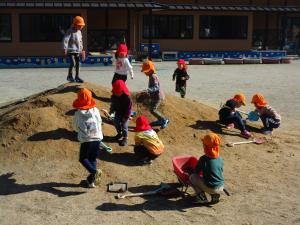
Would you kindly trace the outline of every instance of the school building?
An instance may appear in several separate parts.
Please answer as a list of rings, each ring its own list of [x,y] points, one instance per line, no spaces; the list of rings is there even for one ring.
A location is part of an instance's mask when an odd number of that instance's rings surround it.
[[[84,48],[91,52],[100,52],[116,49],[119,42],[125,39],[132,54],[141,51],[141,45],[147,43],[158,43],[161,51],[247,51],[253,49],[286,49],[291,52],[296,52],[300,45],[300,0],[294,0],[165,0],[145,1],[139,0],[129,1],[65,0],[46,0],[40,1],[36,0],[0,0],[0,56],[59,56],[63,55],[61,42],[64,32],[70,25],[73,17],[77,15],[83,16],[86,22],[83,32]]]

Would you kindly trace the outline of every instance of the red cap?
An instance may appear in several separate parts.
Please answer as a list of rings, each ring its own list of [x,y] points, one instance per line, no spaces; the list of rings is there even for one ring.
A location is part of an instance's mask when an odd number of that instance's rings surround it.
[[[117,51],[117,54],[120,55],[127,56],[128,54],[128,49],[126,45],[127,44],[119,44]]]
[[[116,95],[120,95],[122,92],[127,95],[130,95],[128,88],[126,86],[125,82],[122,80],[117,80],[111,85],[113,86],[112,93]]]
[[[186,65],[185,64],[185,60],[183,59],[179,59],[177,63],[178,64]]]
[[[149,125],[149,122],[147,118],[148,117],[143,116],[139,116],[136,120],[136,126],[134,130],[136,131],[134,132],[139,132],[149,130],[153,128]]]

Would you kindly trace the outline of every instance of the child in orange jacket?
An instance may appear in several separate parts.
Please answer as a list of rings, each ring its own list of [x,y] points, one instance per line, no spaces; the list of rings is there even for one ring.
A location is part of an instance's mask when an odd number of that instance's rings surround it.
[[[252,99],[251,103],[254,104],[255,108],[255,112],[256,112],[259,114],[260,118],[261,119],[264,126],[262,129],[262,133],[267,134],[272,134],[273,129],[277,128],[280,126],[281,120],[281,116],[276,112],[277,111],[270,106],[269,106],[265,99],[263,95],[259,93],[256,93],[252,98]]]
[[[135,132],[137,132],[135,136],[135,145],[134,150],[135,154],[142,158],[141,162],[145,164],[151,164],[152,160],[153,160],[160,155],[161,155],[164,150],[164,146],[162,142],[159,138],[157,134],[152,128],[149,124],[148,118],[144,116],[140,116],[136,119],[136,123]]]

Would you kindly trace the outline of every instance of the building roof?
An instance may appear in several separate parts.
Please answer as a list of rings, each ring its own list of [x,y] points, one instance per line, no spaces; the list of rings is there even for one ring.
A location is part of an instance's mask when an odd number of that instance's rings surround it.
[[[250,6],[242,5],[239,6],[237,5],[228,6],[224,5],[211,5],[191,4],[168,4],[168,9],[175,10],[186,10],[207,11],[236,11],[257,12],[300,12],[300,6],[262,6],[248,5]]]
[[[145,2],[111,1],[80,1],[74,0],[72,1],[24,1],[20,2],[4,1],[0,1],[0,8],[55,8],[136,8],[140,9],[147,8],[157,9],[168,8],[164,5],[152,2]]]

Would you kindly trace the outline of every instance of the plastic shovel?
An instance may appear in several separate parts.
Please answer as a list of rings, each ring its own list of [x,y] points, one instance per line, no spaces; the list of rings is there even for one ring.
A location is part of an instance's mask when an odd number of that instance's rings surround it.
[[[266,140],[265,138],[254,138],[254,139],[249,141],[235,142],[231,142],[227,143],[227,146],[232,147],[234,147],[236,145],[247,144],[251,143],[260,144],[264,143]]]

